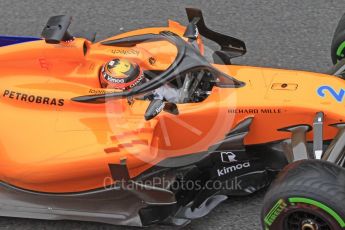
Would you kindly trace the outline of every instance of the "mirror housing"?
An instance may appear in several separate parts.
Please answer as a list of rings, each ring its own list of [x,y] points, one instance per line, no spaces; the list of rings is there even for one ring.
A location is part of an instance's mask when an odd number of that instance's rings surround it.
[[[163,101],[159,99],[155,99],[151,101],[146,111],[144,116],[146,121],[150,120],[155,117],[163,110],[165,105]]]
[[[163,101],[159,99],[155,99],[151,101],[146,111],[144,116],[147,121],[152,119],[157,116],[160,112],[164,110],[164,111],[178,116],[179,112],[177,105],[175,103],[167,102],[163,102]]]
[[[45,39],[46,43],[51,44],[58,44],[62,41],[69,41],[74,39],[74,37],[68,33],[68,29],[71,23],[72,19],[72,17],[64,15],[60,15],[58,16],[54,16],[50,18],[49,19],[47,23],[42,32],[41,36]]]

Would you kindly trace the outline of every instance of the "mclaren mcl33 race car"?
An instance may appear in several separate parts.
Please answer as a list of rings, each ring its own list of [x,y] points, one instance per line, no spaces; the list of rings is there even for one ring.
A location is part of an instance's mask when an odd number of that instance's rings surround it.
[[[56,16],[49,19],[40,37],[22,37],[0,36],[0,63],[0,215],[5,216],[54,220],[65,219],[101,222],[118,225],[147,226],[158,224],[181,226],[206,215],[214,208],[228,198],[247,195],[270,186],[264,201],[261,220],[263,229],[304,230],[336,230],[345,228],[345,173],[343,168],[345,159],[345,58],[345,17],[341,20],[335,33],[331,49],[334,67],[326,74],[289,70],[233,65],[230,60],[246,53],[246,47],[243,41],[211,30],[206,26],[200,10],[189,8],[187,12],[189,23],[186,27],[170,20],[167,27],[149,28],[127,32],[95,43],[95,35],[73,36],[67,31],[72,17]],[[212,51],[212,58],[206,55],[203,38],[217,43],[221,49]]]

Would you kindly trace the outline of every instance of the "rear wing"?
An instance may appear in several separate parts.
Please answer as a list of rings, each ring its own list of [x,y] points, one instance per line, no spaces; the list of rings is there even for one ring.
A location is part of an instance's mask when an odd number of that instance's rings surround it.
[[[220,50],[214,52],[213,56],[215,63],[220,64],[231,64],[230,59],[244,55],[246,52],[246,46],[243,41],[233,37],[213,31],[206,26],[201,10],[193,8],[186,8],[186,12],[188,17],[189,22],[197,21],[196,25],[200,34],[204,37],[215,42],[220,45]]]

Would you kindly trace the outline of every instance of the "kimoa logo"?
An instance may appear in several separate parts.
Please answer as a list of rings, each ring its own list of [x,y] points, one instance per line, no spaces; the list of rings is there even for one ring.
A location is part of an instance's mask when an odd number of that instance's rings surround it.
[[[232,172],[234,172],[238,170],[240,170],[244,168],[249,168],[250,166],[250,162],[244,162],[246,163],[241,163],[231,166],[227,167],[223,167],[223,169],[219,169],[217,170],[218,176],[223,176]]]

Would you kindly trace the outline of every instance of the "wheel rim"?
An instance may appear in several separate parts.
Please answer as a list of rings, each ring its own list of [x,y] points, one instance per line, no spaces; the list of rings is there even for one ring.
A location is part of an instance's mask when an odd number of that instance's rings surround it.
[[[327,221],[325,220],[321,217],[313,213],[312,213],[305,211],[299,211],[291,213],[286,219],[285,228],[285,229],[294,230],[331,230],[331,228]]]

